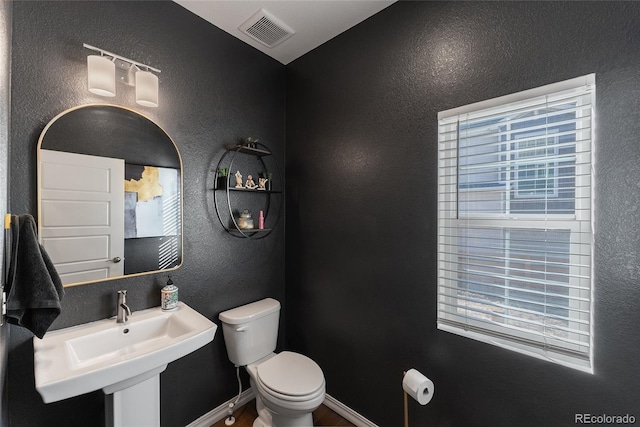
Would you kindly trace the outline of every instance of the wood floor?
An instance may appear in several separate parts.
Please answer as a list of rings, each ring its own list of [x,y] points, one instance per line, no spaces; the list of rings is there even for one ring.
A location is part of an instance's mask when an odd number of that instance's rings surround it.
[[[313,418],[314,426],[319,427],[355,427],[354,425],[337,414],[322,404],[313,414]],[[233,413],[236,420],[232,427],[252,427],[253,421],[257,418],[257,414],[255,404],[255,400],[253,400],[244,406],[238,409]],[[226,427],[224,419],[211,426],[212,427]]]

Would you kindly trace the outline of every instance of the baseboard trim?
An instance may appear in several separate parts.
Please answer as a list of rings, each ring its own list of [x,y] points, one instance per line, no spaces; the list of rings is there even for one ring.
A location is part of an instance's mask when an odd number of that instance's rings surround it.
[[[325,397],[324,405],[358,427],[378,427],[377,425],[331,396],[328,393]]]
[[[209,427],[217,422],[226,418],[228,414],[227,412],[229,404],[235,401],[235,397],[226,402],[205,414],[194,421],[187,425],[187,427]],[[254,394],[251,388],[250,388],[242,392],[236,406],[241,407],[255,398]]]
[[[324,405],[358,427],[378,427],[377,425],[331,396],[327,394],[324,401]],[[227,411],[230,403],[235,401],[235,397],[225,402],[187,425],[187,427],[209,427],[219,421],[224,419],[228,415]],[[249,402],[256,397],[250,388],[241,393],[237,406],[242,406]]]

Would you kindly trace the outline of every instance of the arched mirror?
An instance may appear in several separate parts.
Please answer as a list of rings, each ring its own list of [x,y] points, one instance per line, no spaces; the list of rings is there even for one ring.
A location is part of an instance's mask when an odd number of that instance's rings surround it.
[[[150,119],[132,110],[112,105],[84,105],[65,111],[49,122],[40,136],[37,153],[38,165],[38,216],[39,238],[53,262],[65,286],[95,282],[125,276],[145,274],[178,268],[182,262],[182,161],[176,146],[167,133]]]

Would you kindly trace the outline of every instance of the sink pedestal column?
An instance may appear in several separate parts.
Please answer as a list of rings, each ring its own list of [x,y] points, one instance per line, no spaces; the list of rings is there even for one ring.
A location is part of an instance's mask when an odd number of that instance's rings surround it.
[[[105,427],[160,427],[160,372],[164,371],[166,365],[161,367],[151,371],[143,376],[148,378],[133,385],[120,383],[124,388],[114,391],[108,388],[102,389],[105,393]],[[133,379],[140,380],[140,376]]]

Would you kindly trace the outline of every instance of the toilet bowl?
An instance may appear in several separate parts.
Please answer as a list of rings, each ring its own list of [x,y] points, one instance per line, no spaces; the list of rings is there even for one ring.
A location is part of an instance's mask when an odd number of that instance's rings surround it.
[[[256,396],[256,405],[259,417],[254,423],[253,427],[306,427],[313,426],[312,413],[325,399],[325,380],[321,368],[311,359],[304,355],[289,351],[275,353],[280,306],[279,302],[270,298],[263,300],[223,312],[219,317],[222,322],[223,331],[229,359],[237,366],[244,366],[249,374],[251,386]]]
[[[320,368],[314,361],[303,355],[297,353],[285,351],[268,357],[254,364],[250,364],[246,368],[250,376],[251,385],[256,395],[257,407],[263,405],[268,411],[259,411],[259,424],[254,423],[254,427],[313,426],[312,413],[325,399],[325,383],[323,374]]]

